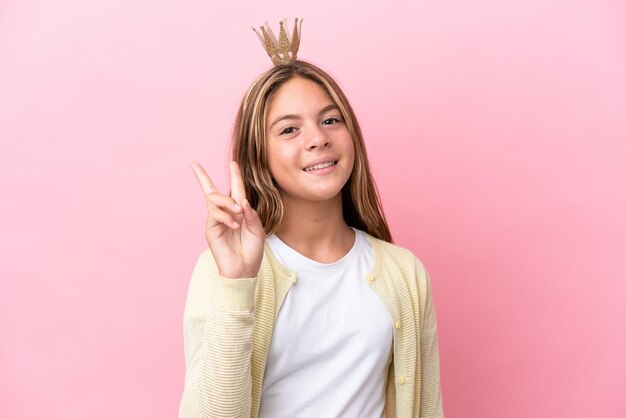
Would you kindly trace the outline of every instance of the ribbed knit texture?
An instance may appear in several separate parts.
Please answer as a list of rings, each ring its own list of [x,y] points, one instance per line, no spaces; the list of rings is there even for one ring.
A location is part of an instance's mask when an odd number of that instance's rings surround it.
[[[297,275],[280,264],[266,244],[259,275],[254,278],[231,279],[220,277],[214,260],[208,248],[201,254],[192,273],[183,320],[185,360],[186,364],[185,383],[179,413],[179,418],[221,417],[256,418],[259,410],[262,383],[274,325],[281,305],[290,287],[297,279]],[[379,295],[389,310],[393,319],[394,338],[393,357],[387,378],[385,417],[444,418],[440,387],[437,325],[430,278],[421,261],[408,250],[367,235],[372,245],[375,258],[373,270],[364,280]]]

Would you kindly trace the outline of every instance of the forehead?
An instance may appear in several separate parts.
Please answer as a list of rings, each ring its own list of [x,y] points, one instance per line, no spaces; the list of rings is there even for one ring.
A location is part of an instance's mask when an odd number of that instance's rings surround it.
[[[268,118],[288,113],[303,114],[312,113],[316,113],[322,108],[330,104],[334,103],[330,96],[322,86],[315,82],[301,77],[294,77],[283,84],[275,93],[269,103],[268,112]]]

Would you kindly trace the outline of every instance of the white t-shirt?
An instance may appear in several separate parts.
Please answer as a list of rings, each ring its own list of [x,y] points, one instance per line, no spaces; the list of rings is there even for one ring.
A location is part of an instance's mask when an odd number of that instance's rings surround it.
[[[306,257],[285,244],[274,234],[267,237],[266,242],[278,260],[285,266],[298,274],[298,278],[287,294],[278,315],[269,352],[263,383],[259,418],[330,417],[382,417],[384,413],[386,376],[391,359],[393,338],[392,317],[383,302],[364,281],[373,266],[373,250],[363,231],[353,228],[356,234],[354,245],[344,257],[333,263],[320,263]]]

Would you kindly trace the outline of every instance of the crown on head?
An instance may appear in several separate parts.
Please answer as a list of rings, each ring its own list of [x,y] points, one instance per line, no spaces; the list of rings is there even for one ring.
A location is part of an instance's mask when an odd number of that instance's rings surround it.
[[[297,59],[297,54],[299,47],[301,32],[301,27],[302,19],[298,22],[296,17],[291,40],[288,38],[286,26],[287,26],[287,18],[280,22],[280,28],[278,41],[265,21],[265,26],[261,26],[259,30],[252,28],[258,36],[266,51],[272,60],[273,64],[277,65],[289,62]]]

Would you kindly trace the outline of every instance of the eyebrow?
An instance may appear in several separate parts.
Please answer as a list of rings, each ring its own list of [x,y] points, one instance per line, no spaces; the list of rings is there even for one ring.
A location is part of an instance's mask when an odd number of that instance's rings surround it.
[[[301,116],[296,114],[288,114],[281,116],[274,120],[270,126],[271,129],[275,124],[276,124],[281,121],[287,119],[301,119]],[[333,104],[328,105],[319,111],[318,115],[321,115],[332,109],[339,109],[337,105],[333,103]]]

